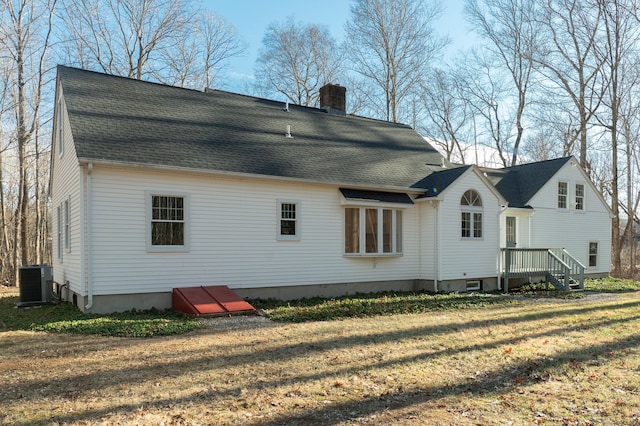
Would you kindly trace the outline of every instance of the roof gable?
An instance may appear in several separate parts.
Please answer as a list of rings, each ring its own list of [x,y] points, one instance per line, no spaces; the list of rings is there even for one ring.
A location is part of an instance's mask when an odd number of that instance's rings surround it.
[[[475,175],[493,194],[501,204],[507,201],[477,165],[467,165],[462,166],[435,172],[425,178],[421,182],[427,190],[420,198],[424,199],[433,198],[438,198],[457,182],[465,175],[471,173]]]
[[[530,201],[557,172],[574,157],[564,157],[556,159],[526,164],[500,169],[482,169],[490,181],[509,203],[509,207],[527,207]]]

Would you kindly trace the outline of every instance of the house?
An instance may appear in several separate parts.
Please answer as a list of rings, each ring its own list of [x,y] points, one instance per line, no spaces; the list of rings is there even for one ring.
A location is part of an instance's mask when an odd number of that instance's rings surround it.
[[[311,108],[215,90],[196,91],[59,66],[55,102],[51,184],[54,280],[63,287],[62,296],[89,313],[170,307],[172,288],[225,284],[244,297],[292,298],[388,290],[463,291],[500,289],[509,273],[538,272],[521,263],[507,271],[505,261],[514,259],[508,245],[519,256],[528,249],[555,250],[553,256],[563,258],[562,248],[591,275],[608,274],[610,261],[610,210],[573,157],[497,170],[450,164],[409,126],[345,114],[345,87],[327,84],[321,91],[321,108]]]

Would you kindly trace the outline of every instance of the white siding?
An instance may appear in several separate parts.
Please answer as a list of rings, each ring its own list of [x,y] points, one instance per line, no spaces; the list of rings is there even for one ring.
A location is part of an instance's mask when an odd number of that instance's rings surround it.
[[[68,282],[72,291],[84,295],[84,286],[82,260],[83,250],[81,232],[83,224],[81,185],[81,172],[72,139],[68,117],[64,108],[56,110],[52,148],[51,204],[52,210],[52,257],[54,280],[61,284]],[[70,210],[70,249],[65,251],[63,243],[63,259],[58,259],[58,242],[57,237],[58,233],[57,208],[62,206],[65,200],[69,200]],[[58,119],[57,114],[62,114],[64,142],[64,150],[61,155],[58,150],[59,144],[57,123]],[[62,97],[61,89],[59,87],[57,96]]]
[[[421,223],[420,230],[420,271],[419,279],[433,280],[435,277],[437,255],[437,239],[441,232],[435,229],[437,223],[436,218],[438,205],[438,201],[434,200],[420,202],[418,206],[419,210]]]
[[[356,258],[343,256],[343,209],[338,188],[334,186],[303,184],[166,172],[110,168],[95,165],[93,172],[91,239],[93,288],[95,295],[169,291],[175,287],[202,285],[228,285],[233,288],[246,288],[413,279],[417,279],[419,258],[418,206],[403,210],[403,257]],[[171,192],[189,195],[188,225],[191,236],[189,252],[147,252],[146,247],[146,213],[145,194],[150,191]],[[297,200],[300,204],[299,216],[301,237],[300,241],[282,241],[277,239],[277,202],[282,199]]]
[[[475,173],[470,169],[446,189],[442,196],[443,200],[440,206],[439,219],[439,250],[440,254],[439,275],[439,280],[455,280],[481,278],[497,276],[497,262],[499,230],[498,216],[500,211],[499,199]],[[483,205],[483,239],[462,239],[461,234],[461,209],[460,202],[464,192],[472,188],[480,194]]]
[[[598,258],[598,266],[585,269],[587,273],[601,273],[610,271],[611,255],[611,223],[608,211],[591,184],[587,182],[581,171],[576,167],[568,163],[541,189],[531,201],[531,205],[535,208],[535,212],[531,218],[531,247],[542,248],[564,248],[584,265],[588,266],[588,250],[589,242],[598,242],[599,253]],[[557,209],[557,193],[558,181],[564,181],[568,183],[568,209]],[[585,211],[575,211],[575,183],[585,184]]]

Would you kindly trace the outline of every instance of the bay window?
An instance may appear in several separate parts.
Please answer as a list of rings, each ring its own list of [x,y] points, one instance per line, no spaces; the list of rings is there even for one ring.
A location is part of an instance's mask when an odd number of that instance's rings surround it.
[[[358,255],[390,255],[402,253],[402,210],[389,208],[369,207],[345,207],[344,212],[344,227],[345,231],[344,248],[345,254]]]

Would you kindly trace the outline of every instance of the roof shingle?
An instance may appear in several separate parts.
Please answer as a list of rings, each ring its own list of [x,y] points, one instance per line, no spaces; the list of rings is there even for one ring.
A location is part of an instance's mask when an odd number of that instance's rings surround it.
[[[322,182],[379,187],[420,187],[419,182],[432,171],[429,164],[439,164],[442,156],[409,126],[355,116],[337,116],[320,109],[289,105],[289,112],[284,111],[284,103],[215,90],[204,92],[169,86],[60,66],[58,70],[78,158],[87,161],[106,161],[280,177]],[[288,126],[293,138],[284,137]]]

